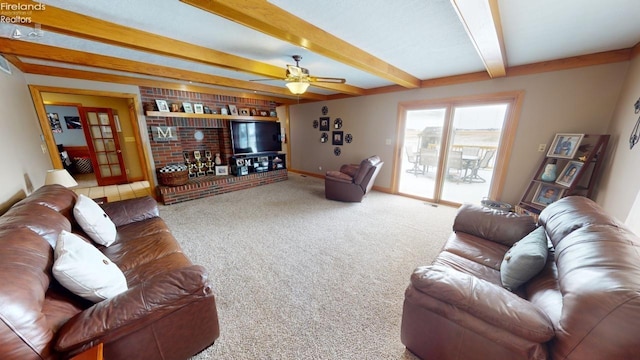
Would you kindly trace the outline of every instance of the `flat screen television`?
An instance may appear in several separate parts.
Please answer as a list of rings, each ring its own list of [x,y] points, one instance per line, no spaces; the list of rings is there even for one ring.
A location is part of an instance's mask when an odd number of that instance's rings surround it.
[[[281,127],[279,122],[267,121],[231,121],[232,146],[234,155],[245,155],[278,152],[282,150],[281,135]]]

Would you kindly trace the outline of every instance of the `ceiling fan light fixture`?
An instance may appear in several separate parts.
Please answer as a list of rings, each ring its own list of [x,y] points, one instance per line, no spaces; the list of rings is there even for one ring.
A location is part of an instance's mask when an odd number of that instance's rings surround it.
[[[296,95],[304,94],[308,88],[310,84],[309,82],[299,81],[293,81],[295,82],[290,82],[286,83],[287,88],[291,91],[290,92]]]

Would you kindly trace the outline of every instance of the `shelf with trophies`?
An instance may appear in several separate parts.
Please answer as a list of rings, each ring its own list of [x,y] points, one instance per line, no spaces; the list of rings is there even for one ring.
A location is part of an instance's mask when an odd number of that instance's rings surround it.
[[[192,152],[184,151],[183,153],[184,163],[188,172],[188,178],[190,179],[205,176],[213,176],[228,175],[228,167],[222,164],[220,153],[216,153],[214,157],[213,152],[206,150],[204,151],[196,150]]]
[[[250,156],[236,157],[231,157],[230,161],[231,165],[231,173],[236,176],[241,176],[248,175],[252,173],[258,173],[271,171],[275,170],[286,169],[286,154],[275,153],[273,154],[267,154]]]

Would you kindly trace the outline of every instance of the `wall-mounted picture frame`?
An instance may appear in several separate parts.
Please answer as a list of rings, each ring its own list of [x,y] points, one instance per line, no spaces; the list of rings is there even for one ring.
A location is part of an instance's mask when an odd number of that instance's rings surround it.
[[[182,105],[183,109],[185,113],[194,113],[192,104],[188,102],[183,102]]]
[[[61,133],[63,132],[59,118],[59,117],[58,113],[47,113],[47,115],[52,133]]]
[[[564,168],[556,180],[556,183],[569,187],[571,187],[578,173],[584,164],[579,161],[569,161]]]
[[[223,166],[217,165],[219,166],[215,166],[215,175],[217,176],[221,176],[228,175],[228,166]]]
[[[248,108],[239,108],[238,111],[239,115],[244,116],[249,116],[250,114],[250,109]]]
[[[168,104],[166,100],[160,100],[156,99],[155,101],[159,112],[170,112],[170,110]]]
[[[229,107],[230,115],[238,116],[238,110],[236,105],[229,104],[228,107]]]
[[[199,114],[204,114],[204,108],[203,104],[199,103],[197,103],[193,105],[194,113]]]
[[[561,198],[564,190],[555,186],[550,185],[546,184],[539,184],[539,185],[533,197],[531,203],[539,205],[545,207]]]
[[[65,116],[64,118],[67,129],[82,129],[82,124],[79,116]]]
[[[319,122],[320,123],[319,128],[320,131],[329,131],[330,127],[330,117],[320,117]]]
[[[343,137],[343,131],[333,131],[332,134],[332,145],[343,145],[344,138]]]
[[[559,133],[556,134],[547,154],[548,157],[572,159],[575,155],[582,140],[585,134]]]

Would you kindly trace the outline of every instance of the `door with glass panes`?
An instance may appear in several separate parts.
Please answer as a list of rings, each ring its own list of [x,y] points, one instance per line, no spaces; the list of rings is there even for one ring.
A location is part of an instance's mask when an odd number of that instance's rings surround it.
[[[91,156],[92,164],[98,185],[101,186],[125,183],[127,180],[122,153],[119,142],[115,121],[113,115],[112,110],[107,108],[95,108],[83,107],[79,109],[85,135]]]

